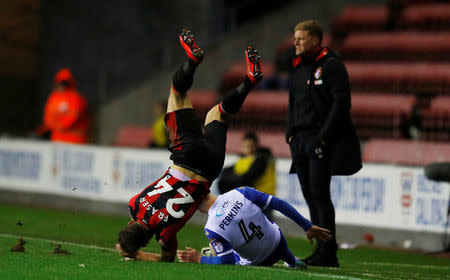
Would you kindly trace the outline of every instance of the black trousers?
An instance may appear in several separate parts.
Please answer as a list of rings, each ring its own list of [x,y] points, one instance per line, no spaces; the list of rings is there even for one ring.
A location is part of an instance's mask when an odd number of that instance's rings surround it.
[[[318,241],[316,250],[320,250],[322,254],[336,254],[337,249],[337,245],[335,236],[336,232],[335,225],[335,211],[331,200],[330,189],[331,174],[329,164],[329,158],[325,149],[323,158],[319,159],[314,152],[314,147],[317,142],[317,133],[313,131],[311,132],[302,132],[295,135],[291,141],[290,146],[294,166],[296,170],[300,182],[303,195],[308,205],[311,217],[311,222],[315,225],[324,228],[329,229],[332,233],[333,238],[327,242]]]

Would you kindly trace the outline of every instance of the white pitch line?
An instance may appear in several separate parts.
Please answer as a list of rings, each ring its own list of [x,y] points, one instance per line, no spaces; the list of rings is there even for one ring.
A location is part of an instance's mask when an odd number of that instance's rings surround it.
[[[370,273],[364,272],[348,272],[352,274],[359,275],[368,277],[372,277],[376,279],[384,279],[391,280],[402,279],[404,278],[399,278],[391,276],[386,276],[379,274]]]
[[[357,280],[362,280],[361,278],[351,277],[340,275],[332,274],[328,274],[318,273],[308,272],[304,270],[290,269],[279,269],[277,268],[281,266],[280,265],[276,265],[271,267],[255,266],[249,266],[247,267],[256,269],[260,270],[262,269],[271,270],[275,270],[280,272],[291,273],[297,273],[301,272],[303,274],[310,276],[324,278],[324,277],[329,278],[336,279]]]
[[[310,276],[326,277],[330,277],[336,279],[341,279],[358,280],[362,280],[361,278],[351,277],[350,277],[339,275],[330,274],[314,273],[307,272],[306,274]]]
[[[105,250],[112,251],[116,251],[115,249],[96,246],[94,245],[88,245],[76,243],[59,241],[55,240],[40,238],[33,237],[23,236],[8,234],[4,234],[0,233],[0,237],[17,238],[21,238],[21,237],[25,239],[32,240],[42,241],[60,244],[63,244],[87,248]],[[315,277],[326,277],[335,279],[356,280],[362,280],[361,278],[349,277],[339,275],[316,273],[301,271],[305,274]],[[292,273],[293,272],[299,272],[299,270],[292,269],[292,270],[279,269],[276,267],[265,267],[251,266],[247,266],[250,268],[262,269],[275,270],[282,272]]]
[[[363,272],[347,271],[347,273],[360,276],[372,277],[376,279],[383,279],[392,280],[399,279],[397,280],[404,279],[406,279],[404,277],[408,275],[398,276],[401,278],[399,278],[395,275],[386,274],[374,273]],[[432,277],[421,275],[420,274],[420,279],[429,280],[441,280],[441,278]]]
[[[116,250],[112,248],[101,247],[99,246],[82,244],[64,241],[61,241],[49,239],[32,237],[20,235],[6,234],[0,233],[0,237],[17,238],[25,238],[23,239],[42,241],[54,243],[81,247],[86,248],[116,252]],[[359,264],[369,265],[388,266],[393,266],[414,267],[425,268],[440,269],[449,270],[449,268],[445,266],[427,265],[401,264],[388,263],[378,262],[360,262]],[[340,275],[330,274],[316,273],[301,271],[303,273],[310,276],[317,277],[325,277],[335,279],[358,280],[362,280],[362,278],[351,277]],[[281,269],[281,270],[276,267],[269,267],[247,266],[250,268],[260,269],[275,270],[282,272],[290,273],[300,271],[295,269],[289,270]],[[353,272],[353,274],[358,274],[364,276],[381,278],[386,279],[394,279],[392,278],[386,278],[383,276],[378,274],[364,273]],[[426,277],[426,279],[438,279],[434,278]]]
[[[392,263],[374,262],[360,262],[359,264],[369,265],[384,266],[406,267],[428,268],[433,269],[437,269],[450,270],[450,267],[446,266],[428,265],[420,265],[410,264]]]
[[[99,246],[82,244],[70,242],[62,241],[48,239],[40,238],[25,236],[9,234],[6,234],[0,233],[0,237],[19,238],[25,238],[23,239],[42,241],[54,243],[58,244],[62,244],[76,246],[85,248],[96,249],[111,251],[116,251],[115,249],[111,248],[101,247]]]

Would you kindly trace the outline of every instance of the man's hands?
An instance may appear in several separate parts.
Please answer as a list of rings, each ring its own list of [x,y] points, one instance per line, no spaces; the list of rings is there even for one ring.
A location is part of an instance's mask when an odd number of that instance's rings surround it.
[[[313,238],[323,241],[327,241],[331,239],[331,234],[330,230],[313,225],[306,233],[308,239],[311,245],[312,243],[313,245]]]
[[[177,256],[180,262],[181,262],[200,263],[201,259],[201,256],[199,252],[192,248],[188,247],[186,247],[186,250],[178,250],[177,252]]]
[[[323,159],[326,146],[324,141],[319,138],[321,137],[315,136],[308,140],[309,153],[310,153],[312,158]]]

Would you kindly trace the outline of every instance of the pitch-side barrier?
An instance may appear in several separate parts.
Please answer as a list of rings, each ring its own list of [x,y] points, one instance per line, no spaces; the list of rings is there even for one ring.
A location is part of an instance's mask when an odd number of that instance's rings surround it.
[[[126,203],[135,194],[161,176],[171,163],[168,150],[143,150],[96,146],[71,145],[37,141],[0,139],[0,189],[47,194],[108,202]],[[336,220],[338,224],[375,227],[435,233],[445,233],[450,185],[446,183],[438,183],[426,179],[423,168],[402,166],[365,164],[362,170],[355,175],[346,177],[342,176],[333,177],[331,189],[332,198],[336,211]],[[278,158],[276,162],[277,182],[277,196],[294,205],[300,212],[308,216],[308,209],[301,192],[297,177],[289,174],[290,159]],[[227,155],[225,165],[230,164],[236,160],[236,155]],[[213,184],[212,193],[217,188]]]

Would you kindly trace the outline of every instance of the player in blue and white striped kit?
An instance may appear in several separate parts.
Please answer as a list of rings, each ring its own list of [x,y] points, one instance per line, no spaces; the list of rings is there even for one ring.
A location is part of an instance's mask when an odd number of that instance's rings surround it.
[[[262,211],[268,209],[277,210],[298,224],[305,232],[311,243],[313,238],[321,240],[327,240],[331,238],[330,231],[313,225],[288,203],[278,198],[248,187],[241,187],[216,197],[210,194],[200,207],[199,211],[208,212],[208,218],[204,231],[210,242],[212,256],[202,256],[194,249],[188,247],[187,250],[179,250],[177,255],[180,262],[192,262],[214,264],[232,264],[249,265],[270,266],[282,259],[291,267],[299,267],[305,269],[306,265],[292,254],[287,246],[286,241],[278,225],[268,220]]]

